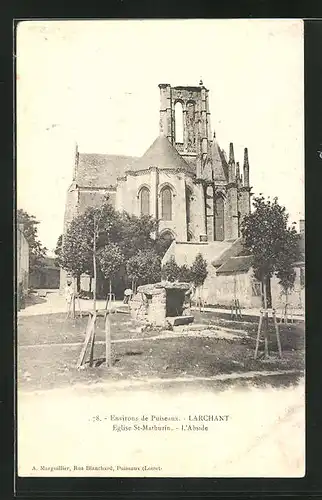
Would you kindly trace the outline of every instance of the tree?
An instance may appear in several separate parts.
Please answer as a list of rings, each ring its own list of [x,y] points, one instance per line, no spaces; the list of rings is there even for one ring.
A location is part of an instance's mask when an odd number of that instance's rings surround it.
[[[167,281],[173,282],[179,279],[180,271],[180,267],[176,262],[174,256],[171,256],[169,261],[168,261],[163,265],[162,270],[162,278],[166,280]]]
[[[138,283],[143,284],[150,283],[154,283],[160,281],[161,275],[161,260],[157,253],[152,249],[146,250],[139,250],[137,254],[131,257],[126,264],[126,268],[128,276],[132,281],[132,288],[135,289]]]
[[[279,278],[281,285],[289,290],[293,286],[295,275],[293,267],[293,263],[299,258],[299,236],[294,227],[288,227],[288,215],[285,208],[279,205],[277,196],[271,202],[261,195],[253,200],[254,211],[243,219],[241,226],[241,230],[245,246],[250,252],[253,257],[253,267],[255,276],[262,284],[264,304],[264,308],[267,309],[268,301],[267,302],[269,284],[271,277],[275,274]]]
[[[206,278],[208,274],[207,267],[207,262],[199,252],[196,256],[194,261],[191,267],[190,274],[192,283],[197,287],[202,287]]]
[[[185,263],[184,265],[180,266],[179,265],[178,276],[178,280],[182,282],[188,282],[188,283],[192,281],[191,270]]]
[[[98,252],[98,259],[100,266],[100,268],[105,278],[109,280],[109,300],[111,300],[112,286],[112,281],[120,270],[122,265],[124,264],[124,255],[118,245],[114,243],[110,243],[102,247]]]
[[[127,260],[138,253],[139,250],[147,249],[153,249],[155,245],[155,239],[151,236],[155,233],[156,227],[156,220],[149,216],[143,216],[139,217],[123,212],[120,216],[119,224],[117,234],[113,235],[112,236],[113,241],[118,242]]]
[[[196,256],[194,261],[191,267],[190,273],[191,277],[191,281],[198,290],[198,297],[200,312],[201,310],[201,306],[202,302],[201,295],[201,290],[206,278],[208,273],[206,260],[205,260],[200,252]]]
[[[61,263],[60,261],[62,249],[63,243],[63,235],[60,235],[58,238],[54,252],[56,257],[55,258],[55,264],[57,267],[61,267]]]
[[[81,274],[86,273],[92,277],[96,278],[96,251],[107,244],[109,233],[115,232],[115,226],[117,226],[118,216],[115,212],[114,208],[107,201],[100,207],[90,207],[82,214],[75,217],[71,222],[63,239],[63,244],[59,259],[61,267],[69,272],[73,277],[77,279],[77,288],[79,292],[80,278]]]
[[[42,268],[44,264],[44,258],[46,255],[47,250],[42,244],[39,239],[38,234],[37,227],[39,223],[35,216],[29,214],[22,209],[17,209],[17,224],[23,224],[23,233],[29,245],[29,272],[31,273],[36,272]]]

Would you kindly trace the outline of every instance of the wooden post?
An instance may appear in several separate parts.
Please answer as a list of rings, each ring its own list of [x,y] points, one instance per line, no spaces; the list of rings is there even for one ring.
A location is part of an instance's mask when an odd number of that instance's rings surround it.
[[[96,313],[94,313],[94,318],[95,318],[92,326],[92,330],[91,341],[90,349],[89,366],[91,367],[93,366],[94,356],[94,352],[95,334],[95,329]]]
[[[87,325],[86,330],[84,343],[77,363],[76,367],[79,368],[81,367],[84,361],[85,356],[87,348],[91,339],[93,331],[93,327],[95,322],[95,315],[90,313],[89,316]]]
[[[77,294],[77,298],[80,315],[80,318],[82,318],[82,312],[81,307],[79,294]]]
[[[111,326],[110,321],[109,314],[107,311],[105,319],[105,342],[106,358],[105,362],[107,368],[112,366],[111,355]]]
[[[280,358],[282,358],[282,350],[281,346],[279,330],[276,317],[276,312],[274,308],[273,311],[273,316],[275,329],[277,341],[278,349]]]
[[[96,312],[96,297],[97,281],[97,277],[96,258],[96,231],[97,233],[96,224],[96,218],[94,213],[94,220],[93,239],[93,267],[94,281],[93,300],[93,310],[95,314]]]
[[[263,317],[263,313],[261,309],[260,314],[260,316],[258,328],[256,343],[254,358],[255,359],[257,358],[259,346],[260,335],[262,324]]]
[[[76,280],[74,277],[73,281],[73,285],[72,302],[72,319],[75,319],[76,318],[75,301],[75,280]]]
[[[264,354],[265,358],[268,358],[269,354],[268,347],[268,312],[269,311],[265,310],[264,323]]]

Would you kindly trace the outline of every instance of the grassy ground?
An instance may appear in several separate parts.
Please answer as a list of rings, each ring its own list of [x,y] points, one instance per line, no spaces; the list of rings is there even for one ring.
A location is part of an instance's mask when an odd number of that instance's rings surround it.
[[[301,370],[304,366],[304,322],[280,326],[281,341],[283,350],[283,360],[278,359],[273,325],[270,326],[269,346],[272,357],[267,361],[253,359],[258,320],[230,321],[215,313],[209,312],[201,313],[195,312],[195,323],[232,329],[238,333],[238,339],[223,339],[212,336],[206,337],[183,337],[160,339],[149,339],[159,333],[154,331],[142,333],[136,324],[131,320],[130,315],[117,313],[111,316],[112,340],[134,339],[130,342],[112,343],[113,359],[113,368],[105,368],[104,363],[104,355],[105,347],[103,343],[95,345],[95,367],[77,371],[75,367],[81,350],[81,344],[84,340],[87,318],[65,321],[65,314],[57,314],[23,317],[19,318],[17,335],[18,347],[18,381],[20,389],[43,389],[74,384],[78,382],[87,383],[108,380],[152,378],[195,377],[205,377],[223,374],[242,373],[252,371],[297,369]],[[104,342],[103,320],[100,319],[96,329],[96,340]]]

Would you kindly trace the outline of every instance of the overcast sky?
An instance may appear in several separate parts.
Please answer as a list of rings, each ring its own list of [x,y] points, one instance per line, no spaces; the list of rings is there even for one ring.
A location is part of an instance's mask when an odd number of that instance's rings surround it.
[[[75,146],[77,141],[80,152],[142,155],[159,133],[159,83],[197,86],[201,77],[209,91],[212,128],[221,147],[228,153],[230,141],[234,143],[236,160],[243,161],[243,147],[249,147],[250,180],[254,192],[277,197],[290,213],[291,222],[304,218],[304,138],[303,23],[298,20],[214,20],[124,21],[43,21],[24,22],[19,25],[17,39],[17,178],[18,208],[22,208],[40,219],[39,235],[44,245],[52,251],[62,230],[66,192],[72,180]]]

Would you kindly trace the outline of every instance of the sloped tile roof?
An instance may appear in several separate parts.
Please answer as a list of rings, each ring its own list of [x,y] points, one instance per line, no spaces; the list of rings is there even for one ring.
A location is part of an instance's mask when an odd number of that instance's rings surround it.
[[[116,184],[117,177],[123,176],[126,170],[129,170],[134,161],[138,159],[137,157],[117,155],[79,153],[79,156],[76,180],[77,185],[87,187],[106,187]]]
[[[148,149],[141,158],[132,164],[131,170],[135,171],[146,170],[154,166],[163,169],[182,169],[192,173],[193,169],[180,155],[173,145],[169,141],[165,136],[159,136]]]
[[[243,253],[245,253],[245,250],[243,245],[242,238],[238,238],[237,240],[232,241],[230,246],[216,259],[212,262],[213,266],[218,267],[222,266],[229,258],[237,256]]]
[[[232,257],[225,262],[222,266],[217,269],[217,274],[221,274],[226,273],[228,274],[242,272],[247,272],[250,268],[252,264],[252,256],[248,255],[249,256],[242,256]]]

